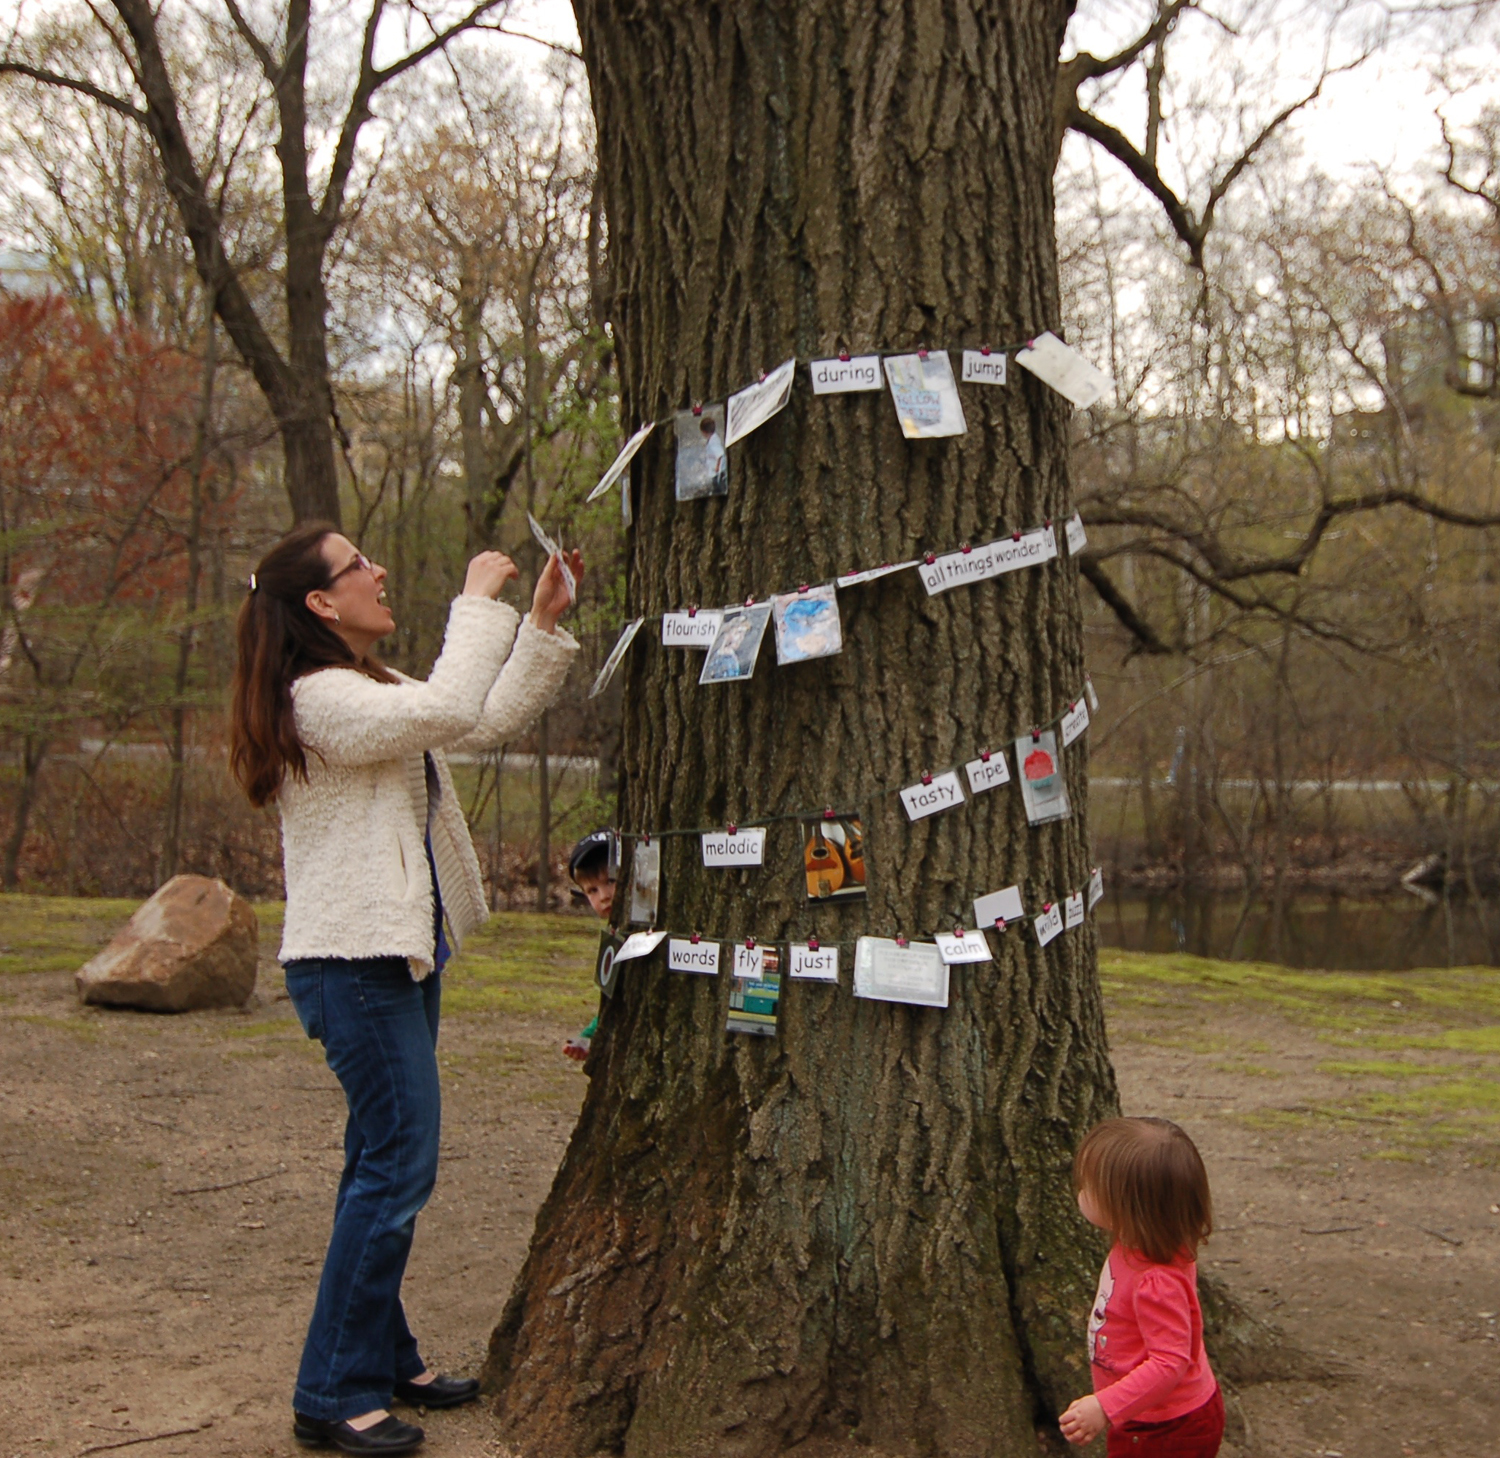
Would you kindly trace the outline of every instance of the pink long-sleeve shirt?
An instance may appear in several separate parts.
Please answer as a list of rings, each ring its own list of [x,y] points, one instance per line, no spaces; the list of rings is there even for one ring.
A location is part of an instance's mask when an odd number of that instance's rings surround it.
[[[1195,1410],[1211,1399],[1217,1386],[1203,1344],[1201,1311],[1196,1290],[1196,1262],[1186,1258],[1160,1265],[1116,1243],[1105,1262],[1088,1328],[1089,1353],[1094,1390],[1109,1422],[1166,1422]]]

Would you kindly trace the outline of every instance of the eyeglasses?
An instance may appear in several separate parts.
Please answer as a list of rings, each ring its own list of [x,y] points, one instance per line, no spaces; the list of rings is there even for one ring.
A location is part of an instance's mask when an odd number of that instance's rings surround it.
[[[375,569],[372,561],[362,553],[356,552],[354,558],[342,569],[333,575],[329,580],[329,586],[350,572],[361,568],[373,574]]]

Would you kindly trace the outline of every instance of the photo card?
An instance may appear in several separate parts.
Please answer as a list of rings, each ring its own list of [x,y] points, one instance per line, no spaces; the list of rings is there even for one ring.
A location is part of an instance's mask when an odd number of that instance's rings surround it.
[[[966,424],[950,358],[945,349],[886,357],[884,363],[890,391],[904,435],[910,439],[946,437],[966,433]]]
[[[618,640],[599,672],[586,697],[593,699],[603,693],[615,675],[627,651],[644,622],[644,617],[639,617],[625,625]]]
[[[1048,330],[1016,354],[1016,363],[1063,395],[1078,408],[1086,408],[1097,402],[1112,386],[1111,378]]]
[[[1071,930],[1082,924],[1085,918],[1084,894],[1081,890],[1070,894],[1065,898],[1064,907],[1064,920],[1065,930]]]
[[[534,538],[548,557],[556,556],[568,594],[570,603],[576,603],[577,589],[576,580],[559,543],[550,537],[534,516],[528,511],[527,519]]]
[[[1028,821],[1032,824],[1042,824],[1069,817],[1071,809],[1064,778],[1056,733],[1050,729],[1018,737],[1015,743],[1015,757],[1021,772],[1020,781]]]
[[[726,445],[720,430],[725,408],[717,404],[703,406],[700,411],[686,410],[677,412],[674,418],[676,449],[675,495],[678,502],[727,495],[729,482],[729,469]]]
[[[773,596],[771,600],[775,629],[778,665],[785,665],[838,654],[842,648],[841,626],[836,590],[833,584],[824,584],[795,592]]]
[[[764,948],[760,976],[753,978],[736,977],[731,984],[728,1014],[726,1024],[727,1031],[762,1036],[775,1036],[777,1012],[781,987],[779,957],[776,948]]]
[[[668,935],[666,931],[635,932],[627,937],[614,956],[617,967],[620,963],[649,956]]]
[[[996,926],[997,921],[1002,920],[1008,924],[1021,920],[1025,916],[1019,887],[1014,885],[976,898],[973,903],[977,927],[984,932]]]
[[[1076,510],[1068,519],[1065,524],[1065,534],[1070,556],[1076,556],[1085,548],[1087,541],[1086,531],[1080,515]]]
[[[804,866],[808,898],[812,900],[842,900],[864,896],[866,892],[862,824],[859,818],[820,819],[802,821],[804,841]]]
[[[727,403],[724,443],[726,447],[736,444],[784,409],[789,400],[797,363],[793,358],[787,360],[759,381],[730,396]]]
[[[934,943],[902,943],[893,939],[861,937],[857,940],[853,990],[857,997],[941,1008],[947,1008],[949,992],[949,969]]]
[[[720,627],[708,652],[698,683],[703,684],[749,680],[753,675],[761,644],[772,615],[771,603],[767,602],[744,607],[731,607],[725,609]]]
[[[631,860],[631,874],[629,920],[632,925],[652,925],[656,922],[659,899],[661,842],[637,840],[634,844]]]
[[[1104,886],[1101,868],[1095,867],[1091,874],[1087,890],[1087,908],[1090,912],[1104,896]]]
[[[613,462],[587,497],[585,502],[592,502],[607,492],[620,478],[635,455],[655,428],[655,422],[651,421],[639,428],[624,445]]]

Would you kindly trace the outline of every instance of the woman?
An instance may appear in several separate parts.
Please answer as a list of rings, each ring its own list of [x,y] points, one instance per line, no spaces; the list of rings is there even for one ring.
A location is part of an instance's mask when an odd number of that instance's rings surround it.
[[[254,572],[239,618],[231,732],[231,766],[253,804],[280,808],[287,898],[281,959],[292,1003],[308,1035],[321,1041],[348,1100],[344,1164],[330,1241],[294,1394],[294,1435],[299,1442],[359,1454],[404,1454],[422,1442],[424,1432],[387,1411],[393,1398],[435,1409],[476,1397],[479,1384],[429,1372],[401,1309],[400,1288],[417,1217],[435,1182],[439,1136],[439,1082],[435,1055],[441,965],[487,914],[479,868],[444,755],[445,748],[489,749],[516,735],[556,697],[579,645],[556,625],[570,600],[557,557],[548,560],[526,620],[497,598],[518,570],[505,555],[486,551],[470,562],[462,595],[451,606],[443,649],[425,683],[406,678],[381,665],[370,650],[396,626],[383,592],[386,573],[328,524],[304,524],[276,543]]]

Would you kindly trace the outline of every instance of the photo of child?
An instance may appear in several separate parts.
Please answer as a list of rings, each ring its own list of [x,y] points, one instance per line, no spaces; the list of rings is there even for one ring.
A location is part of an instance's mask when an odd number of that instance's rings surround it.
[[[720,429],[723,406],[706,406],[698,414],[690,410],[678,412],[675,419],[677,449],[675,485],[676,500],[683,501],[726,495],[728,490],[728,460]]]

